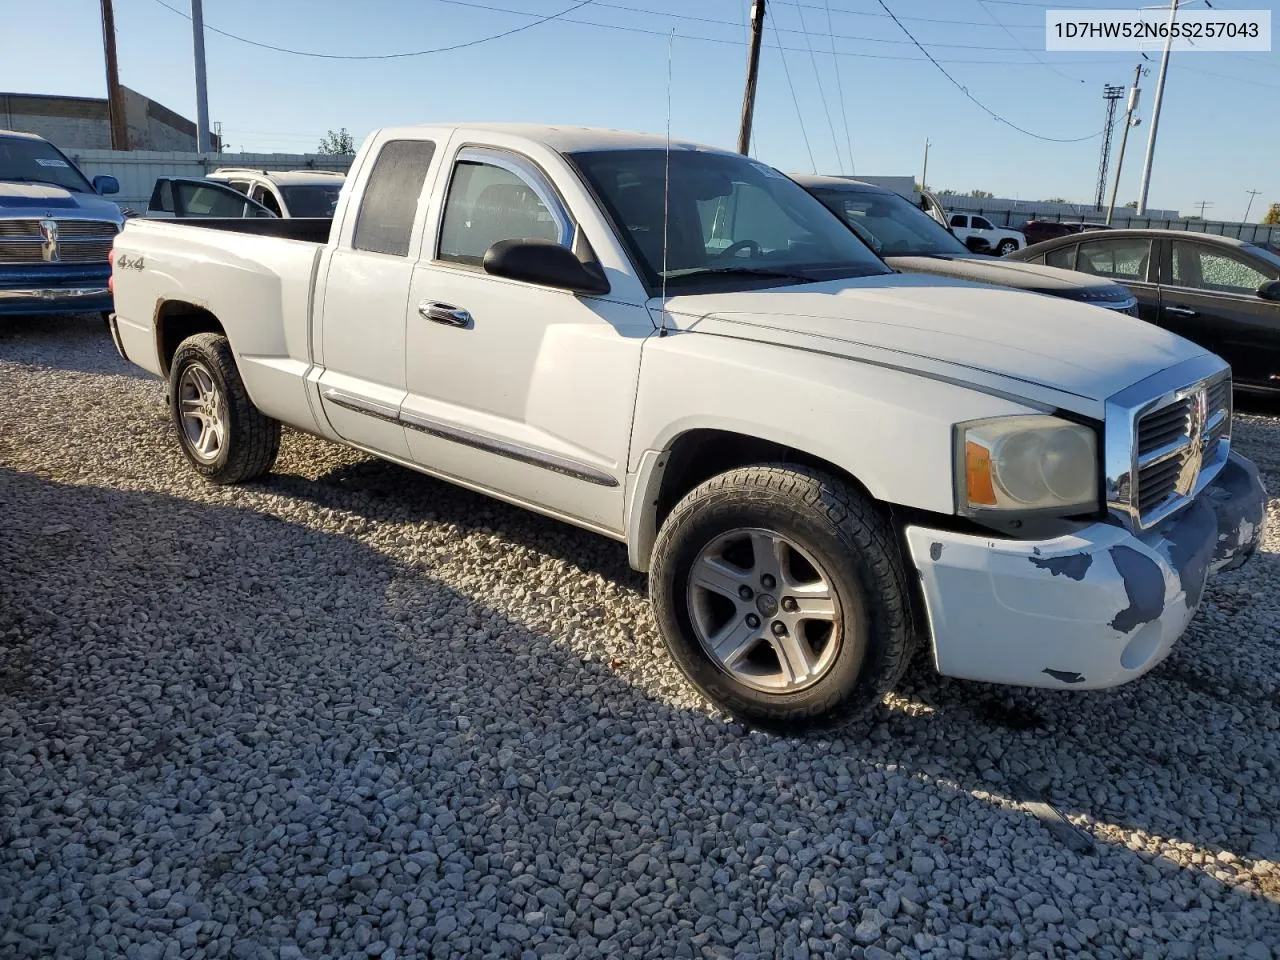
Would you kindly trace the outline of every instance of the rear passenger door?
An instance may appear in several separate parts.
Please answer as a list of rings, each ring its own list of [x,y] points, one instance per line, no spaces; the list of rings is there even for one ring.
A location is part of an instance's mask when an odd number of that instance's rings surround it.
[[[1081,240],[1077,248],[1074,269],[1113,280],[1128,287],[1137,299],[1140,318],[1151,323],[1161,325],[1159,288],[1157,282],[1158,257],[1152,257],[1153,241],[1145,236]],[[1046,263],[1055,266],[1063,265],[1046,257]]]
[[[405,395],[405,312],[410,283],[417,257],[430,177],[434,170],[435,144],[430,140],[392,139],[382,143],[359,187],[360,205],[354,217],[346,217],[328,265],[317,313],[321,316],[319,360],[325,367],[318,380],[323,411],[334,430],[347,441],[402,460],[410,456],[399,414]]]
[[[1256,291],[1263,283],[1277,278],[1277,272],[1230,250],[1191,239],[1176,238],[1166,241],[1168,256],[1161,287],[1162,325],[1216,353],[1232,366],[1234,379],[1271,385],[1270,376],[1280,370],[1280,303],[1259,298]]]

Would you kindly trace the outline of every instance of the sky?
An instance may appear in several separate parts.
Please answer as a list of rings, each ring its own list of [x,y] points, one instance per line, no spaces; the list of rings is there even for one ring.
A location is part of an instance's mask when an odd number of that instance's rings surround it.
[[[204,0],[209,108],[231,149],[309,153],[328,130],[346,127],[358,140],[378,126],[418,122],[509,120],[613,127],[662,133],[669,117],[673,137],[734,148],[746,66],[747,0],[410,0]],[[928,181],[932,189],[987,190],[998,196],[1090,202],[1096,187],[1101,139],[1059,144],[1039,138],[1084,138],[1104,128],[1103,84],[1130,84],[1139,53],[1045,53],[1044,10],[1051,8],[1133,9],[1120,0],[850,0],[769,0],[752,155],[785,171],[919,177],[926,137],[930,142]],[[1280,199],[1280,53],[1174,53],[1167,81],[1148,205],[1194,213],[1205,200],[1208,219],[1240,219],[1255,189],[1251,221]],[[99,0],[0,0],[0,91],[88,96],[106,95]],[[114,0],[120,80],[191,119],[196,115],[191,23],[188,0]],[[1159,59],[1151,52],[1140,112],[1145,120],[1130,137],[1118,202],[1137,199]],[[263,44],[346,57],[394,54],[468,44],[458,49],[385,59],[334,59],[279,52],[221,35],[215,29]],[[1280,0],[1208,0],[1219,9],[1270,9],[1280,30]],[[1027,133],[996,120],[941,74],[940,65],[982,105]],[[907,32],[939,63],[931,63]]]

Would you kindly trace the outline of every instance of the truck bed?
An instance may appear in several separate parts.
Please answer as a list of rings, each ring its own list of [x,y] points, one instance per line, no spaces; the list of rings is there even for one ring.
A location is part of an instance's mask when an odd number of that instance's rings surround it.
[[[333,218],[220,218],[187,217],[183,218],[164,218],[162,222],[262,236],[268,236],[321,244],[327,243]]]

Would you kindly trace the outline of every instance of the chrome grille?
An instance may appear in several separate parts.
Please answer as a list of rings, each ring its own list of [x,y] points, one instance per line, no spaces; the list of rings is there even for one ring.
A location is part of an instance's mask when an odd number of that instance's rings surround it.
[[[56,257],[48,255],[50,246],[44,239],[40,218],[0,219],[0,263],[25,263],[58,262],[83,264],[105,262],[117,231],[116,223],[100,220],[54,219],[57,226]]]
[[[59,261],[66,263],[105,263],[113,243],[111,239],[65,242],[61,242],[59,246]]]
[[[109,221],[85,220],[57,220],[60,241],[87,238],[99,239],[106,237],[114,237],[117,231],[115,224]]]
[[[40,241],[15,241],[0,239],[0,263],[38,263],[43,262],[42,247]]]
[[[1197,493],[1201,471],[1219,461],[1219,444],[1230,436],[1231,382],[1229,376],[1199,382],[1179,392],[1178,398],[1140,416],[1136,430],[1136,475],[1132,495],[1140,521],[1146,525],[1166,516]]]

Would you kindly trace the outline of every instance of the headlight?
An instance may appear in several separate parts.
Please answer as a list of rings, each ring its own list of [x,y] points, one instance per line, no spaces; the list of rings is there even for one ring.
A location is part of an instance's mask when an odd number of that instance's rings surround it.
[[[1096,433],[1088,427],[1050,416],[1027,415],[966,422],[956,426],[957,502],[961,513],[973,516],[992,512],[1009,513],[1086,513],[1099,508],[1099,488]]]

